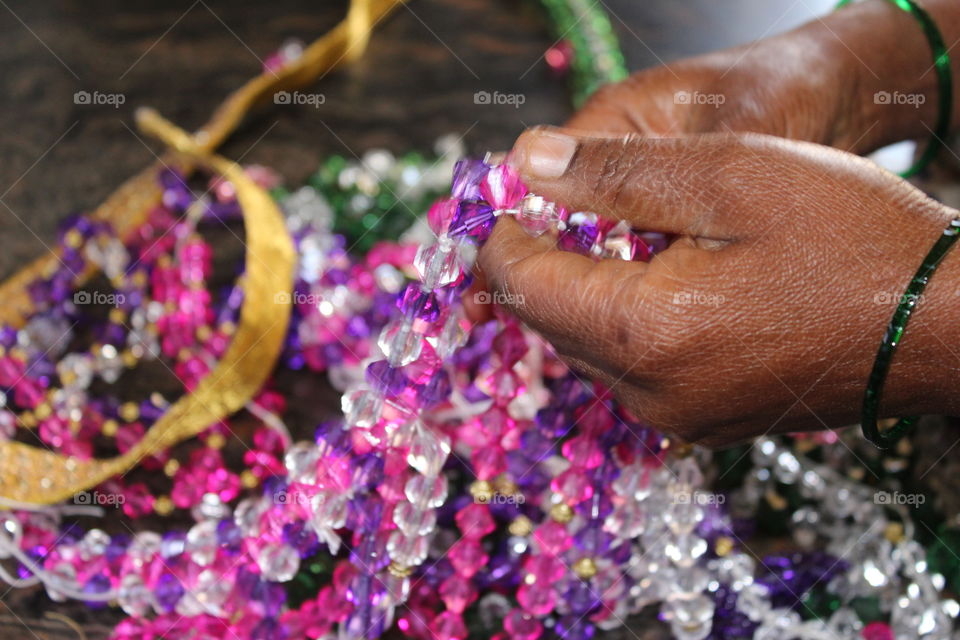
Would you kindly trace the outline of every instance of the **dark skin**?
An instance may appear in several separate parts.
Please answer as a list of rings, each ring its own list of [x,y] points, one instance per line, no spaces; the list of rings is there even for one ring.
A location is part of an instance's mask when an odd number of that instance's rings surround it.
[[[649,264],[591,259],[557,250],[550,240],[530,238],[513,219],[502,220],[478,257],[478,286],[511,293],[511,311],[546,338],[573,369],[606,384],[626,407],[644,421],[688,441],[720,447],[766,433],[839,427],[857,422],[866,380],[896,300],[945,226],[960,213],[933,200],[907,182],[856,155],[900,139],[928,137],[937,113],[937,88],[928,43],[912,17],[882,0],[867,0],[777,38],[639,73],[622,83],[602,90],[561,129],[536,128],[520,136],[510,157],[532,190],[569,207],[628,222],[635,228],[675,233],[679,238]],[[881,410],[885,416],[960,412],[953,389],[960,367],[960,255],[950,254],[929,284],[891,369]],[[943,0],[923,2],[940,27],[948,46],[960,37],[960,4]],[[873,99],[878,91],[915,96],[900,103]],[[698,103],[674,98],[680,92],[723,97]]]

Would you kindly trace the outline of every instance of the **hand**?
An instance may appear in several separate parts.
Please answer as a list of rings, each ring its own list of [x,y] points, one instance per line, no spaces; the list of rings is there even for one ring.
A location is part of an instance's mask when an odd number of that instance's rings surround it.
[[[755,132],[826,145],[862,154],[905,138],[927,138],[936,118],[937,89],[926,38],[908,14],[887,2],[866,2],[851,6],[782,35],[636,73],[623,82],[602,88],[565,125],[572,129],[597,133],[632,133],[671,137],[699,133]],[[953,18],[959,11],[936,6],[945,33],[953,33]],[[907,104],[878,100],[875,96],[909,94],[913,99]]]
[[[492,289],[511,293],[512,311],[549,341],[572,368],[606,384],[629,410],[647,423],[690,441],[717,447],[768,432],[841,427],[856,422],[869,370],[896,302],[927,251],[957,212],[932,200],[906,182],[861,158],[825,147],[755,134],[704,135],[673,139],[632,136],[616,138],[569,137],[551,129],[533,129],[519,138],[512,157],[531,189],[571,208],[629,222],[635,228],[680,234],[677,240],[648,264],[590,258],[557,250],[547,238],[533,240],[511,219],[501,219],[479,255],[479,268]],[[960,255],[950,254],[930,282],[892,366],[882,407],[885,416],[952,411],[957,403],[948,392],[959,368],[956,350]]]

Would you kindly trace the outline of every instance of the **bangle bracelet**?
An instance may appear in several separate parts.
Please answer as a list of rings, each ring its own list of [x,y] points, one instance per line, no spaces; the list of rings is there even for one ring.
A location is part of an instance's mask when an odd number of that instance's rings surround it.
[[[931,16],[914,0],[888,0],[893,4],[911,15],[917,20],[929,42],[933,56],[933,65],[937,73],[939,96],[939,110],[937,120],[929,142],[923,153],[911,167],[899,175],[905,178],[912,177],[925,169],[936,156],[949,133],[953,106],[953,84],[949,54],[940,31]],[[836,5],[838,9],[850,3],[852,0],[842,0]]]
[[[888,448],[901,438],[917,419],[915,416],[902,418],[886,431],[881,432],[878,425],[878,411],[880,398],[888,371],[895,351],[901,340],[912,313],[933,273],[960,236],[960,218],[955,218],[948,226],[926,256],[919,269],[910,282],[886,330],[869,377],[863,401],[861,416],[861,425],[864,437],[880,449]]]

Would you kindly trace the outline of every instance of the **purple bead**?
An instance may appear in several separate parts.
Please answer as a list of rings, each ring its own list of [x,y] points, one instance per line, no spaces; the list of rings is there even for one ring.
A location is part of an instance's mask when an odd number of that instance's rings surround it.
[[[482,244],[489,236],[496,221],[493,208],[487,203],[480,201],[462,201],[458,207],[450,228],[449,234],[451,237],[466,236],[470,237]]]
[[[440,369],[431,377],[429,381],[418,389],[418,398],[425,407],[431,407],[443,402],[449,398],[452,389],[448,373],[444,370]]]
[[[555,628],[555,632],[558,638],[562,640],[591,640],[595,633],[595,626],[585,619],[580,615],[572,614],[563,617],[558,620]]]
[[[384,507],[381,499],[377,496],[366,496],[360,495],[349,502],[347,521],[347,528],[359,533],[368,533],[375,532],[379,527]]]
[[[316,553],[319,548],[319,542],[315,533],[309,529],[304,521],[303,520],[287,523],[283,526],[282,533],[283,540],[289,545],[298,551],[301,558],[307,557]]]
[[[154,594],[159,605],[167,612],[171,612],[184,593],[184,588],[178,579],[172,573],[163,573],[160,577],[154,589]]]
[[[574,535],[574,542],[576,546],[590,555],[601,555],[609,549],[613,541],[613,536],[609,533],[603,530],[603,520],[594,520],[588,522],[583,528]]]
[[[535,417],[535,421],[540,433],[549,438],[557,438],[562,436],[570,430],[571,421],[566,411],[553,407],[548,406],[538,411]]]
[[[477,158],[463,158],[457,162],[454,168],[451,192],[454,198],[462,200],[470,199],[474,200],[480,198],[480,183],[490,169],[490,167]]]
[[[17,342],[17,331],[8,325],[2,325],[0,328],[0,345],[6,348],[12,347]]]
[[[106,575],[100,574],[96,574],[89,579],[83,586],[83,592],[89,594],[99,594],[109,591],[111,587],[110,579]],[[106,603],[99,601],[86,601],[85,603],[89,608],[100,609],[105,607]]]
[[[216,533],[217,542],[222,547],[236,548],[241,544],[243,537],[241,530],[234,520],[228,518],[220,521],[217,526]]]
[[[586,255],[590,253],[593,246],[597,239],[599,232],[599,226],[595,223],[587,223],[579,225],[572,225],[561,233],[558,239],[558,245],[562,250],[575,252]]]
[[[261,620],[250,632],[250,636],[251,640],[285,640],[289,637],[286,628],[276,619],[272,617],[268,617]]]
[[[394,368],[386,360],[382,360],[371,363],[367,368],[365,375],[367,382],[374,388],[388,396],[395,396],[400,394],[407,388],[409,381],[400,368]]]
[[[433,292],[423,290],[419,283],[411,283],[406,288],[402,296],[397,302],[398,307],[407,317],[423,320],[432,324],[438,319],[440,314],[439,302]]]
[[[122,558],[130,542],[130,536],[121,533],[113,535],[105,550],[105,556],[109,563]]]
[[[384,475],[384,460],[380,455],[373,453],[369,453],[360,457],[357,461],[353,471],[352,478],[354,487],[362,488],[368,490],[373,490],[383,481]]]
[[[354,316],[349,321],[346,328],[347,334],[356,338],[364,338],[369,336],[371,332],[370,327],[365,319],[361,316]]]
[[[163,408],[158,407],[148,400],[145,400],[140,403],[140,416],[141,420],[145,420],[152,424],[154,422],[160,418],[167,411]]]

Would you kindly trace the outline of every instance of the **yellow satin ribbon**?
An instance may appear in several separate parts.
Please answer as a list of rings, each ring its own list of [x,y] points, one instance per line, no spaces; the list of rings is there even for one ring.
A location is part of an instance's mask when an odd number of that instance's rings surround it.
[[[128,237],[144,220],[161,196],[156,173],[167,165],[188,173],[197,165],[205,166],[234,184],[242,211],[246,234],[246,272],[243,279],[244,300],[234,338],[220,362],[192,391],[173,404],[138,443],[123,455],[109,459],[80,460],[16,442],[0,442],[0,508],[17,503],[47,504],[60,501],[132,468],[138,461],[187,438],[242,408],[265,382],[281,350],[290,314],[288,298],[276,294],[292,290],[295,254],[281,215],[270,195],[248,178],[239,166],[212,153],[236,128],[249,109],[281,90],[290,90],[307,84],[341,64],[355,59],[364,51],[372,28],[391,10],[405,0],[352,0],[346,19],[308,47],[300,58],[274,71],[266,71],[230,95],[215,112],[209,123],[191,137],[149,109],[137,112],[139,126],[172,148],[158,162],[127,181],[91,214],[93,218],[108,221],[121,238]],[[32,307],[26,285],[57,268],[59,256],[52,253],[33,262],[0,285],[0,322],[22,327]],[[77,284],[94,274],[92,270],[79,276]]]

